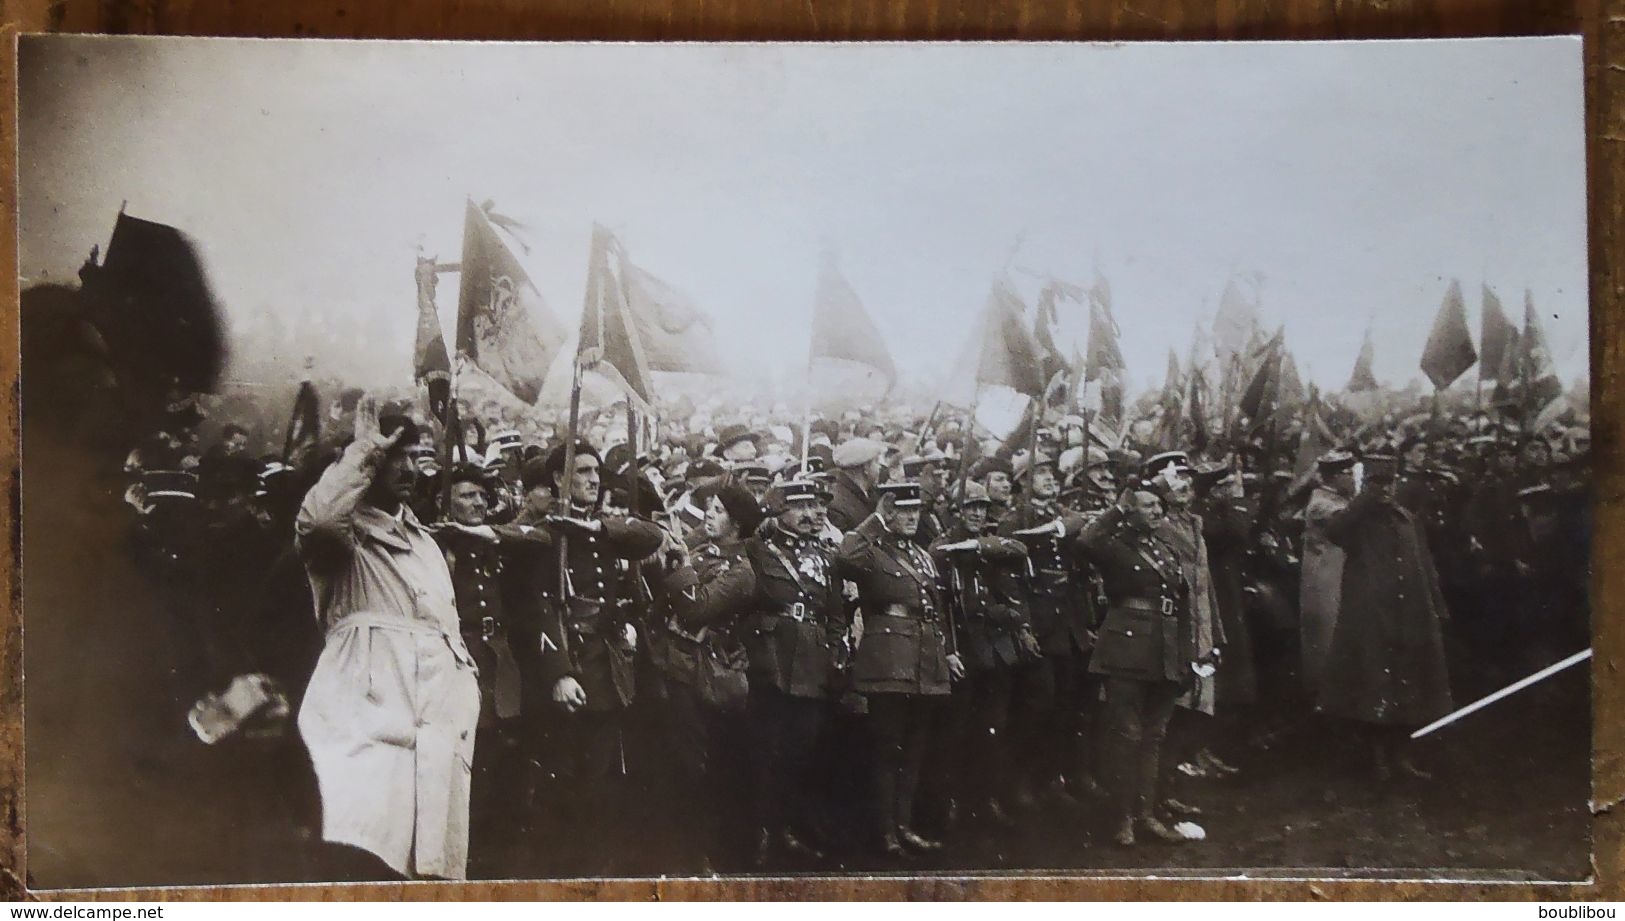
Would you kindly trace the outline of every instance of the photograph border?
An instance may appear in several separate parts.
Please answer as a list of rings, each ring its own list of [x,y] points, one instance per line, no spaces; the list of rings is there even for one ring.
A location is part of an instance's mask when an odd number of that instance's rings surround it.
[[[478,0],[452,18],[437,0],[284,0],[271,4],[208,0],[7,0],[0,44],[0,143],[7,149],[0,185],[9,213],[0,242],[0,270],[17,279],[17,34],[35,32],[335,39],[736,41],[1009,40],[1145,41],[1371,39],[1583,35],[1585,78],[1595,524],[1592,560],[1592,876],[1589,883],[1515,883],[1306,878],[1304,870],[1249,871],[1249,877],[1172,879],[1111,875],[948,875],[249,886],[36,891],[26,887],[20,519],[18,288],[6,284],[0,370],[5,379],[0,445],[5,461],[5,559],[0,578],[8,602],[0,638],[0,894],[2,898],[168,900],[721,899],[1306,899],[1585,900],[1625,898],[1625,824],[1617,808],[1625,799],[1625,680],[1616,663],[1625,658],[1625,521],[1620,378],[1625,365],[1625,194],[1625,0],[1289,0],[952,0],[850,0],[785,4],[691,0],[624,0],[604,5],[557,0]]]

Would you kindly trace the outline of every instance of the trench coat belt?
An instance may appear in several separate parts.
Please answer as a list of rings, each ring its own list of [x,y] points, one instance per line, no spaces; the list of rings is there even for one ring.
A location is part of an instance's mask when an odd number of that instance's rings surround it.
[[[890,603],[880,613],[886,616],[924,620],[934,620],[934,611],[930,608],[922,608],[905,605],[898,603]]]
[[[780,608],[768,608],[765,613],[775,616],[787,618],[798,622],[802,622],[810,619],[817,620],[814,610],[808,608],[804,602],[796,602]]]
[[[1156,599],[1128,598],[1112,601],[1111,607],[1145,611],[1159,612],[1166,616],[1174,616],[1176,612],[1176,607],[1172,599],[1166,598]]]
[[[419,620],[386,615],[372,611],[356,611],[342,617],[331,625],[328,630],[329,634],[348,627],[359,627],[383,629],[426,636],[436,636],[442,639],[461,663],[473,668],[475,663],[462,639],[460,632],[454,633],[434,624]]]

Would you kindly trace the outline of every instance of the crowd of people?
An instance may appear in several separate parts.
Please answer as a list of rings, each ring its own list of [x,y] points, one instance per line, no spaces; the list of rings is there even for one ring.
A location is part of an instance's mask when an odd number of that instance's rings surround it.
[[[582,424],[574,443],[553,423],[517,430],[493,419],[477,440],[448,451],[443,427],[416,403],[353,396],[333,403],[329,436],[256,455],[272,434],[177,399],[160,431],[129,455],[133,548],[170,614],[180,664],[172,692],[205,742],[240,733],[279,734],[307,749],[320,791],[319,837],[335,847],[328,873],[458,878],[514,871],[510,855],[528,840],[553,842],[534,875],[609,875],[644,870],[636,855],[655,831],[684,841],[682,873],[817,870],[848,853],[867,853],[902,867],[968,836],[997,836],[1054,813],[1119,846],[1203,846],[1202,807],[1167,784],[1169,776],[1217,780],[1236,773],[1249,743],[1304,719],[1365,744],[1375,781],[1424,784],[1430,772],[1405,746],[1410,730],[1588,643],[1589,436],[1581,423],[1530,431],[1502,413],[1454,410],[1331,425],[1335,439],[1302,463],[1297,429],[1171,447],[1100,442],[1086,419],[1058,412],[1003,440],[977,437],[962,414],[867,407],[811,420],[748,407],[717,407],[630,427],[613,411]]]

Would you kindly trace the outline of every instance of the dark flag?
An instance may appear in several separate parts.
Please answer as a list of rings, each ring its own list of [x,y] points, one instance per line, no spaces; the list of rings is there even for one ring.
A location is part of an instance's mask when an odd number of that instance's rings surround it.
[[[1515,408],[1519,401],[1522,388],[1521,334],[1514,328],[1505,341],[1500,363],[1494,377],[1496,383],[1491,398],[1492,404],[1505,409]]]
[[[1284,329],[1279,331],[1265,344],[1263,356],[1256,371],[1240,399],[1239,410],[1255,425],[1273,414],[1279,401]]]
[[[833,255],[824,255],[816,292],[809,360],[823,358],[851,362],[866,366],[884,376],[888,390],[896,381],[895,366],[880,334],[856,293],[838,270]]]
[[[320,420],[318,395],[312,383],[308,380],[302,382],[296,395],[287,428],[282,456],[284,464],[294,463],[298,456],[320,441]]]
[[[1531,292],[1526,288],[1525,297],[1524,328],[1519,340],[1520,363],[1524,394],[1524,405],[1531,414],[1537,412],[1562,393],[1562,385],[1556,373],[1544,332],[1533,304]]]
[[[419,258],[417,262],[416,275],[418,294],[418,320],[414,353],[414,381],[427,387],[429,408],[433,416],[443,424],[447,424],[447,408],[451,392],[451,367],[434,298],[438,279],[435,260]]]
[[[1459,281],[1452,280],[1434,322],[1420,361],[1420,367],[1438,391],[1447,388],[1477,361],[1478,356],[1471,339],[1467,324],[1464,301]]]
[[[106,343],[120,380],[128,385],[147,386],[160,390],[171,384],[186,392],[214,391],[226,362],[226,342],[220,310],[192,241],[174,227],[119,213],[102,265],[87,264],[81,271],[83,291],[91,305],[89,317]]]
[[[564,338],[564,329],[546,305],[532,281],[500,237],[486,212],[469,200],[466,211],[456,336],[457,357],[475,364],[524,403],[535,403],[547,371]]]
[[[1192,431],[1192,447],[1198,451],[1205,450],[1208,444],[1209,432],[1201,395],[1207,385],[1199,370],[1193,368],[1189,376],[1188,385],[1187,409]]]
[[[1294,358],[1289,350],[1284,352],[1282,363],[1278,394],[1280,407],[1288,409],[1301,406],[1306,398],[1305,390]]]
[[[1086,350],[1084,380],[1090,382],[1098,381],[1101,395],[1101,415],[1112,420],[1121,420],[1123,416],[1123,393],[1126,368],[1118,342],[1119,329],[1112,315],[1110,289],[1104,278],[1099,278],[1089,292],[1090,306],[1090,322]]]
[[[1379,386],[1373,372],[1374,347],[1369,327],[1368,327],[1350,379],[1346,387],[1349,392],[1360,392],[1377,390]]]
[[[580,331],[578,357],[583,367],[608,379],[644,414],[652,413],[653,390],[651,375],[634,319],[625,297],[625,290],[611,263],[611,255],[619,255],[620,245],[606,228],[595,225],[589,260],[587,294]]]
[[[1480,379],[1498,379],[1508,351],[1516,351],[1515,346],[1518,331],[1507,316],[1499,299],[1488,286],[1484,284],[1482,294],[1479,375]]]
[[[1038,400],[1043,397],[1049,378],[1043,372],[1044,357],[1042,347],[1027,327],[1023,305],[1007,278],[1001,276],[995,280],[987,303],[976,379],[978,383],[1005,386]]]

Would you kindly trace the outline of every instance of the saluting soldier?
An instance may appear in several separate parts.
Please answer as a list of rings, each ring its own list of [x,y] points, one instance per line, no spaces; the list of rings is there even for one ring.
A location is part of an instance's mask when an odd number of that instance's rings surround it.
[[[939,571],[944,574],[953,625],[953,647],[964,663],[967,676],[955,686],[950,704],[949,730],[945,735],[958,757],[943,760],[942,769],[954,775],[947,781],[953,795],[975,814],[1001,826],[1014,824],[1001,801],[1014,787],[1013,754],[1007,732],[1015,668],[1036,662],[1042,656],[1027,616],[1018,570],[1024,568],[1028,550],[1020,541],[991,534],[987,515],[991,502],[984,488],[973,482],[968,485],[954,526],[930,548]]]
[[[1069,808],[1082,805],[1076,796],[1099,792],[1089,770],[1087,744],[1091,710],[1100,689],[1089,676],[1088,657],[1093,647],[1096,612],[1092,578],[1071,547],[1086,522],[1083,516],[1063,508],[1057,501],[1059,490],[1054,463],[1042,458],[1027,470],[1029,502],[1015,505],[999,524],[1000,534],[1020,540],[1027,548],[1027,564],[1023,580],[1029,620],[1044,658],[1031,677],[1031,693],[1020,694],[1021,737],[1034,755],[1032,776],[1047,793]],[[1017,791],[1022,807],[1033,805],[1031,788],[1023,784]]]
[[[435,539],[445,557],[450,572],[462,639],[477,664],[481,698],[471,785],[471,845],[475,858],[481,858],[506,835],[505,818],[513,813],[502,801],[503,794],[512,790],[517,779],[519,738],[517,724],[521,703],[520,670],[510,642],[514,630],[504,607],[504,559],[541,540],[528,530],[512,526],[495,527],[486,523],[489,506],[487,477],[480,468],[464,464],[451,469],[446,520],[435,529]]]
[[[768,495],[770,518],[745,547],[754,581],[754,597],[738,628],[747,656],[749,682],[747,720],[753,740],[752,812],[758,827],[756,862],[762,866],[779,851],[815,859],[822,856],[805,835],[806,823],[813,819],[810,793],[815,779],[809,774],[815,745],[829,713],[833,681],[848,640],[842,589],[831,546],[819,537],[823,511],[813,483],[794,480],[776,485]]]
[[[1164,514],[1162,497],[1154,486],[1142,483],[1123,493],[1116,505],[1085,530],[1078,545],[1101,575],[1109,602],[1089,668],[1105,678],[1106,747],[1103,753],[1116,812],[1114,841],[1130,847],[1139,832],[1164,841],[1183,842],[1186,836],[1167,825],[1157,813],[1163,743],[1177,700],[1190,686],[1195,664],[1189,587],[1177,552],[1160,533]]]
[[[877,500],[877,487],[886,446],[879,442],[864,438],[852,438],[836,447],[833,454],[833,463],[836,469],[831,485],[832,497],[828,505],[827,515],[831,524],[844,533],[854,529],[875,511]]]
[[[661,546],[664,532],[650,521],[624,515],[611,515],[601,510],[600,456],[592,446],[582,441],[575,448],[573,471],[564,471],[565,444],[555,448],[544,461],[543,474],[556,500],[553,513],[542,519],[541,540],[553,550],[539,555],[533,574],[534,591],[540,599],[539,677],[559,710],[552,726],[560,770],[577,781],[566,802],[575,808],[575,828],[598,853],[586,853],[591,870],[606,871],[614,836],[621,831],[621,801],[612,780],[625,774],[622,731],[625,712],[634,695],[633,658],[638,635],[620,602],[627,585],[620,562],[647,558]],[[566,540],[567,563],[561,573],[555,540]]]
[[[875,742],[873,773],[876,831],[885,854],[897,857],[941,848],[941,843],[919,835],[912,825],[915,796],[939,707],[950,692],[950,679],[965,674],[961,658],[948,652],[938,572],[928,552],[915,541],[922,501],[917,483],[882,484],[878,512],[845,536],[839,554],[841,573],[857,586],[862,625],[852,669],[852,688],[867,699],[869,727]]]

